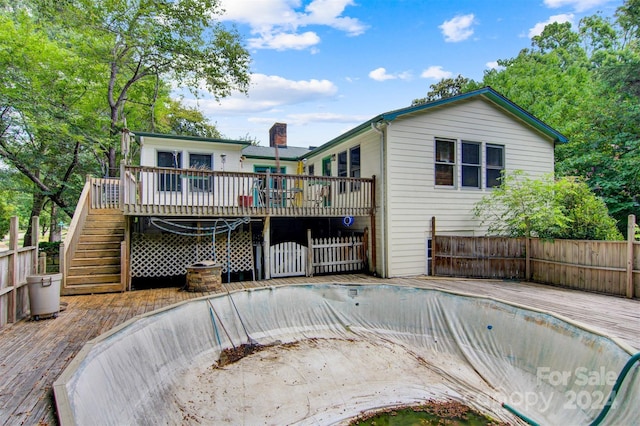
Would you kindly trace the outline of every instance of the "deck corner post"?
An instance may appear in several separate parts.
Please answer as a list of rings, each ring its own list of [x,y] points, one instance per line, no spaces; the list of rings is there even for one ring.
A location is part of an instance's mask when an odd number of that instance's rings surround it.
[[[631,214],[628,216],[627,239],[627,254],[626,277],[626,298],[633,298],[634,296],[633,268],[634,254],[635,229],[636,223],[636,219],[635,215]]]

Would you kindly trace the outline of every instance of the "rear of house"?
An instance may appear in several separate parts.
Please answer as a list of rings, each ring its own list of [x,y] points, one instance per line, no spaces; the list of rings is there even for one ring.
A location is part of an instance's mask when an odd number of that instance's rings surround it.
[[[287,146],[285,123],[276,123],[270,130],[270,147],[251,146],[248,142],[141,133],[136,134],[140,147],[140,165],[123,162],[120,180],[94,185],[89,212],[105,209],[124,214],[124,230],[109,233],[121,236],[120,282],[101,291],[130,288],[131,279],[183,275],[186,265],[212,256],[225,262],[224,270],[236,274],[235,279],[258,279],[313,272],[304,263],[323,266],[315,271],[338,272],[346,264],[385,277],[408,276],[428,273],[432,217],[436,219],[438,232],[482,236],[485,231],[471,213],[474,204],[499,184],[500,173],[521,170],[533,177],[554,172],[554,143],[567,141],[565,137],[490,88],[381,114],[314,149]],[[309,230],[315,239],[359,236],[360,240],[318,242],[319,247],[333,244],[336,250],[317,260],[304,252],[311,249]],[[77,236],[75,241],[64,242],[72,252],[83,243]],[[86,221],[87,212],[74,215],[75,227]],[[74,289],[65,288],[69,293],[93,290],[79,285]],[[219,237],[202,237],[203,227]],[[103,198],[120,201],[106,205]]]

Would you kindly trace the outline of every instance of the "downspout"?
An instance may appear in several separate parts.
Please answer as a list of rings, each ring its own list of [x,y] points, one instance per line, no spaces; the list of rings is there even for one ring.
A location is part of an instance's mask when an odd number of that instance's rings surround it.
[[[384,132],[378,128],[378,123],[371,123],[371,129],[380,135],[380,163],[381,181],[379,185],[380,187],[381,195],[379,203],[381,204],[380,213],[380,235],[382,236],[381,241],[381,254],[382,252],[381,261],[382,278],[388,278],[387,263],[387,247],[386,204],[386,173],[385,150],[385,137]],[[372,238],[376,238],[375,234]]]

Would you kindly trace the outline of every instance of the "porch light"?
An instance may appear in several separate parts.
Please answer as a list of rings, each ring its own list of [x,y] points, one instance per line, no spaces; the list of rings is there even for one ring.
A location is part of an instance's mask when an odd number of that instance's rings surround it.
[[[224,166],[226,162],[226,155],[227,154],[223,153],[220,155],[221,159],[222,167],[222,171],[224,171]]]

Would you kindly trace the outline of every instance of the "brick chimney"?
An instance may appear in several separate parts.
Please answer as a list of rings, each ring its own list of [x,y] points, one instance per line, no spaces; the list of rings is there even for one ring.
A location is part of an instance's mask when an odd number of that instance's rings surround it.
[[[287,147],[287,123],[275,123],[269,131],[270,143],[270,147],[275,147],[276,145],[279,147]]]

